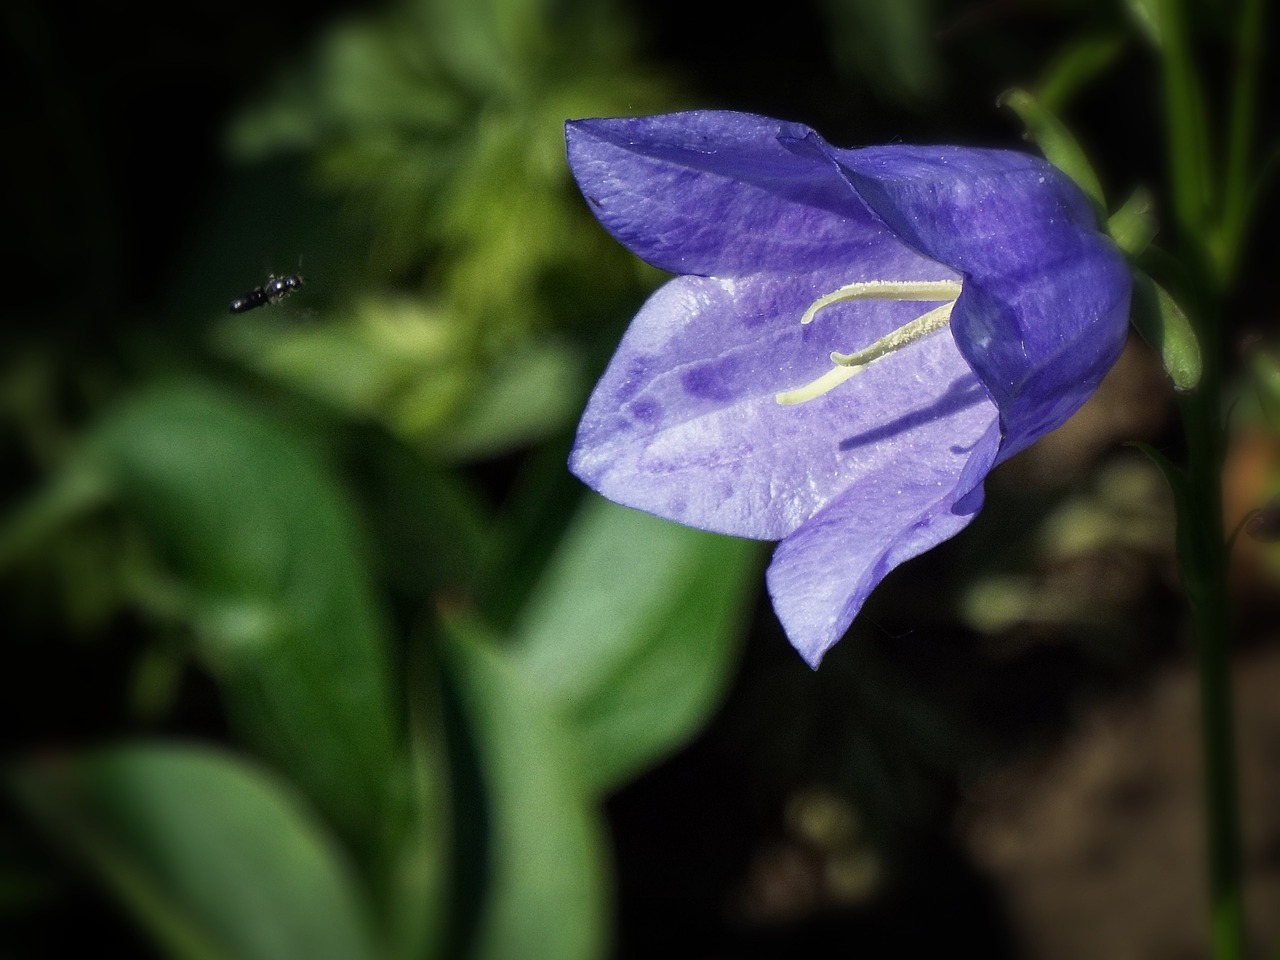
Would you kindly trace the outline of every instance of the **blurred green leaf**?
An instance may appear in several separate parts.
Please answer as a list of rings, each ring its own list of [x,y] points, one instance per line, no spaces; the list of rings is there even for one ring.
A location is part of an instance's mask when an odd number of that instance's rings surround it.
[[[1048,67],[1036,85],[1036,98],[1045,109],[1056,112],[1061,109],[1085,86],[1116,61],[1126,44],[1126,37],[1113,35],[1101,35],[1082,38],[1072,43]]]
[[[1141,34],[1145,36],[1152,46],[1158,48],[1161,44],[1160,28],[1157,7],[1159,0],[1125,0],[1125,5],[1129,12],[1131,18]]]
[[[622,318],[657,279],[598,227],[572,182],[564,156],[563,123],[569,118],[659,111],[673,107],[670,85],[640,64],[633,29],[619,4],[592,0],[404,0],[369,16],[341,20],[323,35],[309,58],[233,126],[233,152],[252,162],[303,151],[321,189],[343,200],[355,219],[371,225],[371,242],[360,247],[370,281],[397,286],[394,296],[348,293],[349,315],[336,303],[326,324],[311,330],[235,321],[224,341],[236,356],[271,376],[349,411],[373,418],[401,436],[453,457],[492,456],[541,439],[569,422],[582,400],[581,357],[563,331],[598,330],[603,319]]]
[[[1149,191],[1140,188],[1134,192],[1121,208],[1108,219],[1107,226],[1108,232],[1122,251],[1130,257],[1136,257],[1145,252],[1158,231],[1158,226],[1152,212],[1153,200]]]
[[[584,486],[566,468],[572,445],[572,436],[566,433],[555,441],[541,444],[520,460],[519,479],[502,504],[492,528],[488,551],[473,585],[471,600],[486,625],[506,636],[517,621],[551,557],[558,547],[582,500]]]
[[[400,807],[402,819],[394,834],[395,840],[387,886],[381,899],[387,928],[388,954],[392,960],[420,960],[442,956],[442,944],[447,934],[453,902],[448,866],[453,842],[449,812],[448,777],[442,773],[446,768],[443,726],[433,712],[427,724],[425,716],[413,718],[408,745],[410,768],[405,784],[407,792]],[[430,699],[419,695],[414,698],[420,701]]]
[[[85,757],[24,763],[10,775],[10,784],[26,811],[74,854],[86,859],[171,956],[204,960],[362,959],[375,956],[365,902],[341,851],[300,798],[273,777],[227,754],[200,747],[147,745],[105,750]]]
[[[878,0],[825,0],[822,7],[828,22],[827,38],[833,57],[846,73],[858,81],[871,83],[883,95],[899,103],[917,103],[929,100],[939,92],[942,76],[936,36],[935,0],[897,0],[889,4]]]
[[[45,541],[61,528],[100,506],[108,499],[109,491],[100,477],[88,471],[69,471],[39,491],[11,515],[6,517],[0,529],[0,571],[6,571],[29,552]]]
[[[440,442],[442,451],[455,457],[472,458],[497,456],[511,449],[547,439],[555,431],[573,423],[581,411],[586,392],[581,359],[567,344],[542,341],[528,343],[510,353],[482,373],[484,380],[469,402],[446,427]]]
[[[1092,201],[1100,223],[1106,220],[1106,201],[1102,187],[1092,167],[1079,144],[1063,122],[1025,90],[1010,89],[998,97],[998,104],[1010,107],[1025,124],[1027,137],[1039,146],[1047,160],[1068,175]]]
[[[667,83],[638,64],[631,27],[618,4],[588,0],[407,0],[369,17],[341,21],[322,38],[312,59],[283,82],[277,93],[243,116],[232,131],[233,150],[247,160],[289,150],[309,150],[324,182],[351,198],[380,225],[372,260],[396,272],[426,263],[448,309],[459,314],[462,330],[481,343],[555,318],[558,306],[545,298],[541,280],[548,269],[570,269],[586,274],[607,272],[627,284],[628,259],[603,241],[572,186],[564,160],[563,121],[573,117],[656,111],[672,103]]]
[[[204,660],[219,681],[234,722],[242,734],[286,769],[348,836],[368,842],[395,765],[394,708],[389,687],[386,624],[372,594],[349,506],[323,467],[299,440],[258,412],[208,389],[173,387],[147,390],[105,418],[91,438],[88,453],[165,550],[178,573],[189,581],[192,618]]]
[[[585,784],[573,738],[529,679],[469,625],[455,622],[445,645],[448,675],[455,685],[482,782],[486,834],[482,904],[472,948],[465,954],[478,960],[505,960],[526,956],[540,960],[589,960],[604,955],[612,892],[602,829],[591,793]]]
[[[477,358],[472,356],[464,333],[444,309],[410,298],[367,297],[352,304],[347,315],[317,324],[281,325],[276,318],[249,315],[229,321],[218,331],[218,346],[251,367],[356,419],[375,418],[407,441],[418,442],[445,428],[459,405],[466,399],[471,381],[479,377]]]
[[[1247,371],[1253,390],[1253,399],[1256,404],[1247,402],[1244,406],[1245,411],[1257,411],[1248,419],[1257,420],[1259,416],[1276,432],[1280,432],[1280,365],[1272,354],[1261,348],[1249,350],[1247,362]]]
[[[544,338],[527,338],[498,357],[479,356],[468,343],[461,323],[446,310],[409,299],[366,298],[355,305],[349,319],[313,325],[282,325],[275,318],[246,316],[224,326],[219,335],[221,347],[248,365],[357,419],[374,418],[407,442],[451,458],[491,457],[542,439],[571,422],[580,409],[585,390],[581,359],[569,344]]]
[[[1132,323],[1146,342],[1159,354],[1166,371],[1179,391],[1191,391],[1199,382],[1202,369],[1200,346],[1190,320],[1170,294],[1141,270],[1134,268],[1131,314]]]
[[[473,582],[491,544],[493,519],[483,490],[476,487],[466,473],[446,467],[386,431],[361,425],[340,446],[344,453],[343,470],[360,500],[375,550],[378,577],[393,595],[416,607],[443,594],[451,594]]]
[[[523,673],[535,681],[583,740],[588,775],[596,789],[607,790],[640,771],[696,733],[717,704],[736,665],[741,633],[760,573],[759,544],[696,531],[591,496],[563,540],[515,628],[511,652]]]

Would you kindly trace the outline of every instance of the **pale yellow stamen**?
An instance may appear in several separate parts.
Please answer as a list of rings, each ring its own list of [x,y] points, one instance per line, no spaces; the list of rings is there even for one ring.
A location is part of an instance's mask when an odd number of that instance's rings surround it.
[[[942,280],[938,281],[911,281],[905,282],[883,281],[864,281],[849,284],[815,300],[801,317],[801,324],[809,324],[821,309],[839,302],[873,299],[901,301],[954,301],[961,293],[961,282],[957,280]]]
[[[880,338],[864,349],[849,354],[831,353],[830,357],[832,362],[842,367],[861,367],[947,326],[955,302],[947,302],[929,311],[899,328]]]
[[[783,405],[794,405],[811,400],[828,392],[861,371],[864,366],[835,366],[824,374],[804,386],[788,391],[776,394],[775,398],[777,403]]]
[[[883,299],[903,301],[947,301],[860,350],[847,354],[833,352],[830,357],[835,367],[809,383],[795,389],[775,394],[776,402],[783,405],[799,404],[823,395],[857,374],[871,363],[947,326],[954,304],[961,291],[960,280],[905,282],[873,281],[850,284],[818,299],[803,314],[801,322],[807,324],[825,307],[839,302],[869,299]]]

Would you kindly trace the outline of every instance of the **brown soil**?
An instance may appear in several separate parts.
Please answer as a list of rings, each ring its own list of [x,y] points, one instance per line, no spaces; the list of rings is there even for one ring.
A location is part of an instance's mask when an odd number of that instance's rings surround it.
[[[1179,665],[1160,673],[1139,696],[1088,709],[1062,745],[1004,770],[973,786],[963,806],[958,828],[977,865],[991,876],[1007,905],[1023,954],[1030,960],[1175,960],[1209,955],[1203,810],[1198,733],[1198,695],[1191,665]],[[1268,956],[1280,940],[1280,696],[1280,648],[1273,646],[1240,657],[1235,672],[1244,829],[1247,912],[1252,956]]]

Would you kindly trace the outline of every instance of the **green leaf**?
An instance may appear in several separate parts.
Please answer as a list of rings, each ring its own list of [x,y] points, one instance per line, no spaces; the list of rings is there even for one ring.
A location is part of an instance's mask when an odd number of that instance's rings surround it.
[[[1202,367],[1200,347],[1190,320],[1169,293],[1142,271],[1136,268],[1133,272],[1133,286],[1131,312],[1132,323],[1146,342],[1157,351],[1176,389],[1183,392],[1192,390],[1199,383]]]
[[[1047,67],[1036,86],[1037,99],[1047,110],[1058,111],[1084,87],[1115,62],[1124,48],[1127,38],[1117,35],[1099,35],[1076,40]]]
[[[1250,352],[1247,369],[1256,392],[1259,411],[1273,430],[1280,431],[1280,365],[1272,355],[1261,349],[1256,349]]]
[[[1079,144],[1062,121],[1025,90],[1011,89],[1001,95],[996,103],[1011,108],[1025,124],[1027,138],[1037,144],[1048,161],[1068,175],[1093,203],[1100,222],[1106,219],[1106,201],[1102,186]]]
[[[937,34],[938,14],[934,0],[897,0],[889,4],[878,0],[825,0],[819,7],[826,21],[826,39],[836,66],[852,81],[859,84],[871,84],[884,96],[901,103],[919,103],[935,99],[943,86],[944,75]]]
[[[376,419],[409,440],[418,440],[450,422],[479,372],[461,325],[445,310],[413,298],[365,297],[351,304],[342,319],[307,325],[281,325],[277,318],[247,315],[229,320],[219,331],[219,347],[257,371],[321,401],[351,417]]]
[[[244,736],[289,772],[312,798],[351,837],[368,843],[395,763],[386,627],[370,586],[348,505],[316,457],[296,438],[255,410],[206,389],[152,388],[110,415],[91,438],[88,458],[107,475],[167,554],[176,572],[187,580],[192,599],[188,614],[196,630],[201,655],[219,682],[235,725]]]
[[[375,956],[365,903],[347,862],[311,810],[284,783],[230,755],[200,747],[145,745],[110,749],[82,757],[21,764],[10,777],[10,785],[26,810],[77,857],[85,859],[171,956],[203,960],[358,960]]]
[[[563,344],[530,341],[478,373],[479,387],[456,417],[441,441],[441,449],[450,456],[461,458],[493,457],[547,438],[555,431],[573,423],[580,412],[586,392],[579,355]]]
[[[380,907],[386,923],[389,960],[421,960],[443,956],[441,946],[447,935],[453,903],[449,886],[449,862],[452,840],[447,782],[443,725],[433,713],[429,730],[422,718],[412,724],[408,747],[410,770],[406,782],[407,793],[400,808],[401,823],[393,831],[395,842],[386,887],[380,891]]]
[[[1151,212],[1153,203],[1150,192],[1144,189],[1137,189],[1120,209],[1107,220],[1107,230],[1120,249],[1131,258],[1138,256],[1146,251],[1157,232],[1158,226]]]
[[[759,579],[759,544],[696,531],[593,497],[588,499],[534,592],[514,632],[512,652],[522,671],[546,691],[583,740],[587,770],[597,790],[613,787],[648,766],[693,735],[716,706],[735,667],[743,623]]]
[[[1160,48],[1162,41],[1157,5],[1158,0],[1125,0],[1125,5],[1135,26],[1141,34],[1145,36],[1153,48]]]
[[[481,880],[482,899],[471,949],[465,954],[475,960],[507,960],[516,956],[545,960],[588,960],[604,955],[611,890],[601,825],[592,795],[585,784],[574,742],[539,690],[508,660],[465,624],[455,624],[445,646],[448,675],[454,685],[481,783],[484,875]],[[474,864],[476,857],[464,849],[458,855]]]
[[[376,420],[407,442],[455,458],[492,457],[546,437],[571,422],[580,409],[586,390],[577,349],[549,337],[523,339],[492,356],[480,356],[466,340],[472,335],[464,319],[455,312],[413,300],[368,297],[353,305],[346,320],[301,327],[282,326],[275,318],[244,316],[226,323],[219,336],[220,347],[255,370],[327,404],[349,416]]]
[[[0,571],[6,571],[20,559],[44,542],[55,532],[100,506],[108,499],[109,492],[99,476],[90,471],[70,470],[40,491],[6,518],[0,529]]]

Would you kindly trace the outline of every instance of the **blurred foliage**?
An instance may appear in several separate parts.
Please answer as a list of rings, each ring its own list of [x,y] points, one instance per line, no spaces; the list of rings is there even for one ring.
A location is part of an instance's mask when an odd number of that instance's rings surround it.
[[[287,785],[231,756],[199,746],[139,744],[90,754],[70,760],[50,760],[21,768],[12,786],[33,817],[83,854],[172,955],[213,958],[331,957],[335,960],[362,960],[376,956],[367,911],[348,863],[313,815]]]
[[[41,730],[10,765],[12,796],[73,861],[94,873],[168,954],[187,957],[428,956],[591,958],[607,949],[611,895],[599,804],[606,791],[651,766],[705,723],[733,672],[759,570],[755,546],[681,529],[582,496],[564,467],[563,439],[620,324],[656,278],[606,238],[579,200],[563,160],[564,119],[672,106],[670,85],[635,60],[626,19],[609,4],[498,0],[490,2],[409,2],[333,22],[230,128],[231,157],[244,170],[196,245],[209,256],[251,263],[228,248],[250,229],[261,251],[312,250],[307,288],[276,308],[207,323],[208,341],[122,339],[131,367],[90,406],[87,429],[63,434],[50,404],[61,378],[95,363],[42,346],[11,362],[4,406],[45,474],[0,530],[0,562],[11,590],[57,578],[64,601],[41,586],[26,615],[49,626],[51,602],[76,631],[93,638],[135,620],[144,640],[121,655],[129,681],[108,695],[118,718],[63,756]],[[542,439],[553,454],[508,490],[451,464],[531,450]],[[203,314],[210,284],[183,265],[168,286],[168,312]],[[205,713],[184,717],[184,697],[204,681],[217,692]],[[190,727],[222,747],[160,736]],[[211,347],[256,377],[215,364]],[[650,570],[665,573],[634,595]]]
[[[321,38],[314,53],[279,79],[276,92],[246,112],[231,130],[231,154],[248,162],[290,153],[304,156],[317,185],[372,225],[366,263],[383,290],[338,306],[328,324],[299,331],[246,317],[223,341],[235,356],[346,411],[375,418],[411,440],[433,439],[452,455],[491,454],[544,436],[570,422],[586,390],[584,360],[574,344],[554,335],[622,310],[647,275],[592,222],[566,174],[562,128],[566,118],[671,109],[672,84],[636,64],[630,30],[611,4],[535,0],[438,0],[403,4],[377,16],[341,21]],[[387,276],[419,292],[411,301],[385,292]]]
[[[893,4],[872,0],[824,0],[823,8],[829,20],[828,42],[839,67],[850,79],[867,81],[881,94],[905,106],[919,107],[937,97],[942,81],[942,69],[932,50],[937,21],[936,4],[931,0],[899,0]]]

